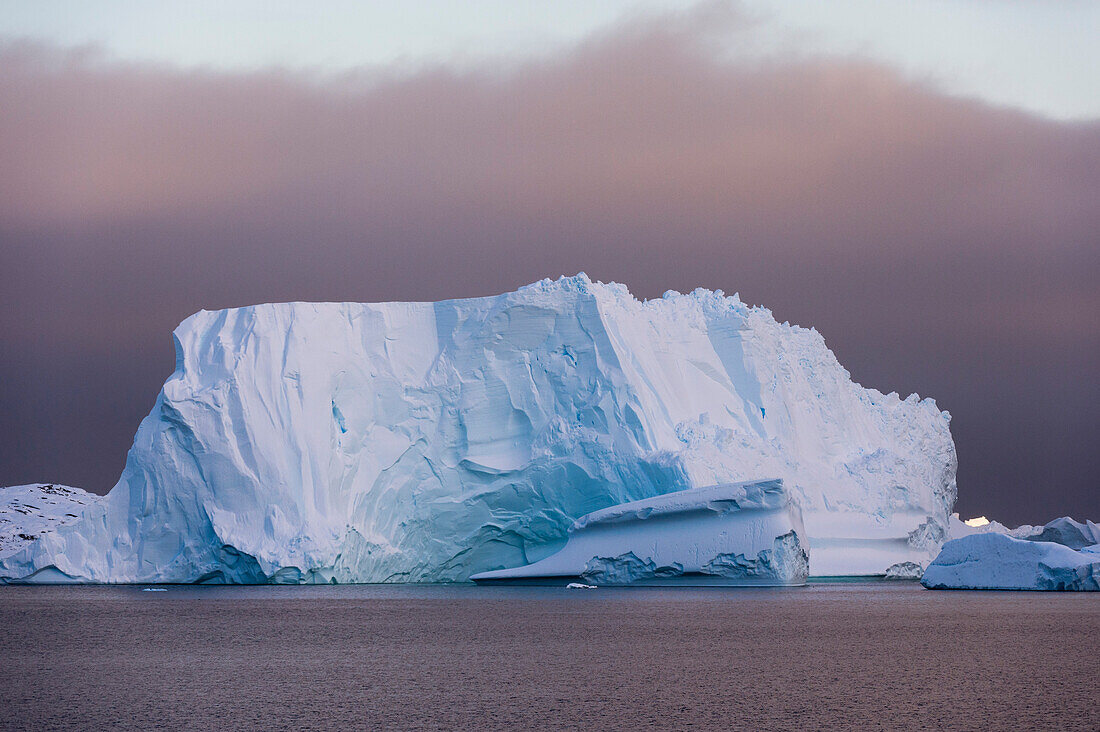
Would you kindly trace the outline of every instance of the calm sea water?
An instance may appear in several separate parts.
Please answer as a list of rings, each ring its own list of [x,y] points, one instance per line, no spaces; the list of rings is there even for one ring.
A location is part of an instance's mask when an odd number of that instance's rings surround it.
[[[1100,594],[969,593],[924,591],[914,584],[877,582],[784,589],[599,589],[419,586],[267,587],[172,587],[166,592],[145,592],[133,587],[0,587],[0,726],[12,729],[323,729],[631,728],[774,729],[1100,729]]]

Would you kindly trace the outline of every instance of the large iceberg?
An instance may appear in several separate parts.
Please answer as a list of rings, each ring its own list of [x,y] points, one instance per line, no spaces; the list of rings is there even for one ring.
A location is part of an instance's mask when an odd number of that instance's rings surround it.
[[[567,544],[558,553],[527,566],[479,573],[470,578],[478,582],[536,583],[577,580],[585,584],[702,585],[765,586],[805,584],[810,563],[803,542],[804,531],[800,510],[783,488],[782,481],[774,480],[690,489],[610,507],[582,516],[570,528]]]
[[[118,485],[78,523],[61,528],[0,562],[0,578],[13,581],[146,582],[371,582],[464,580],[479,572],[531,564],[561,548],[573,520],[600,509],[685,489],[778,477],[802,509],[812,575],[876,575],[901,562],[928,564],[946,538],[955,492],[955,455],[947,415],[932,400],[883,394],[854,384],[815,330],[777,323],[769,311],[705,289],[639,302],[622,285],[594,283],[582,275],[538,283],[495,297],[428,303],[283,303],[195,313],[175,330],[176,367],[139,429]]]

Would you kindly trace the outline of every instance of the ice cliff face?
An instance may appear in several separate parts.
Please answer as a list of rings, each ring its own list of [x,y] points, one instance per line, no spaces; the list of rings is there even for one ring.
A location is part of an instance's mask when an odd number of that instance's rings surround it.
[[[572,520],[603,507],[695,487],[779,476],[803,509],[812,574],[879,574],[898,562],[928,563],[944,540],[955,495],[955,456],[946,415],[931,400],[901,399],[854,385],[816,331],[777,323],[768,311],[704,289],[639,303],[623,286],[594,283],[581,276],[541,282],[495,297],[434,303],[336,304],[287,303],[196,313],[175,330],[177,366],[139,430],[119,484],[76,525],[60,529],[0,563],[0,578],[108,582],[418,581],[461,580],[476,572],[528,564],[560,549]]]
[[[85,508],[98,502],[102,497],[76,488],[55,484],[29,484],[0,488],[0,558],[18,552],[39,538],[79,519]]]

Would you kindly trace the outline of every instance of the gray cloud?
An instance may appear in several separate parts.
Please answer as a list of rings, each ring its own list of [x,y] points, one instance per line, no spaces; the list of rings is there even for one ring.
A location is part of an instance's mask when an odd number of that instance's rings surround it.
[[[1060,123],[948,96],[860,59],[786,58],[719,60],[707,26],[742,21],[695,13],[662,24],[634,22],[551,58],[501,70],[375,70],[333,78],[273,72],[231,75],[114,64],[90,52],[71,53],[25,44],[0,45],[0,300],[0,484],[56,479],[104,492],[117,477],[134,430],[172,366],[169,331],[192,311],[264,301],[430,299],[496,293],[542,277],[584,270],[596,278],[626,282],[639,297],[703,286],[734,291],[794,322],[818,327],[857,381],[882,389],[931,395],[952,412],[960,459],[960,510],[1014,522],[1044,520],[1063,513],[1100,517],[1099,388],[1100,356],[1100,124]]]

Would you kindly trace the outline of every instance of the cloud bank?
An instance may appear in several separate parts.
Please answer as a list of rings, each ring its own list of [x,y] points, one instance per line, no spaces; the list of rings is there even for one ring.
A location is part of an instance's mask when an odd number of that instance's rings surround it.
[[[817,327],[857,381],[887,391],[932,395],[952,414],[960,461],[960,510],[1008,521],[1041,521],[1065,513],[1100,518],[1100,385],[1100,123],[1058,123],[953,97],[859,58],[717,54],[709,26],[744,21],[709,10],[625,25],[552,57],[499,69],[374,69],[336,77],[270,72],[234,75],[112,63],[95,54],[10,42],[0,46],[0,292],[0,484],[52,479],[104,492],[117,477],[134,430],[172,367],[170,330],[195,310],[285,300],[429,300],[496,293],[547,276],[584,270],[594,278],[626,282],[639,297],[704,286],[735,292],[793,322]]]

